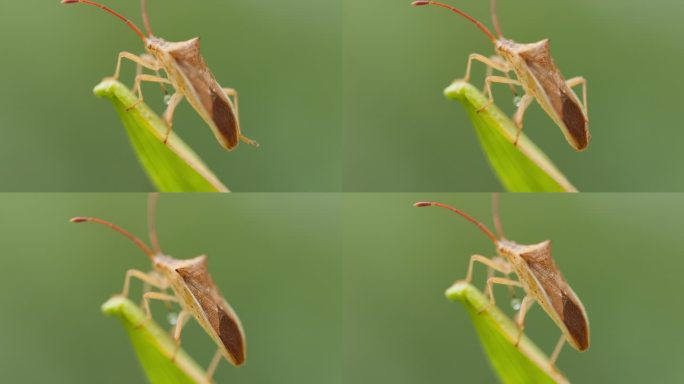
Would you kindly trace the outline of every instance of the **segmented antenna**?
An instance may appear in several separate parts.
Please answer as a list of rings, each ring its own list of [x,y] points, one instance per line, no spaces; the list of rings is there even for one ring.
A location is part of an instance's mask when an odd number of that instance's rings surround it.
[[[490,10],[492,18],[493,25],[496,32],[499,38],[502,38],[503,36],[498,17],[497,10],[497,5],[496,0],[491,0],[490,5]]]
[[[435,5],[452,11],[462,16],[473,23],[495,44],[497,40],[490,30],[486,28],[483,24],[468,14],[458,9],[438,2],[430,1],[415,1],[411,4],[414,6]]]
[[[144,43],[146,41],[146,37],[142,31],[132,22],[120,14],[109,8],[103,5],[87,0],[62,0],[62,4],[66,4],[81,3],[94,6],[104,10],[115,16],[120,19],[130,27],[141,39]]]
[[[159,194],[157,193],[150,193],[148,196],[148,215],[147,219],[148,231],[151,244],[154,250],[158,254],[162,254],[158,239],[156,227],[156,210]]]
[[[149,37],[153,36],[147,10],[147,0],[141,0],[141,9],[144,26],[147,32]]]
[[[492,193],[492,210],[493,220],[495,228],[500,239],[505,239],[500,219],[499,210],[499,193]]]
[[[463,217],[469,221],[474,224],[484,233],[489,237],[496,246],[498,242],[498,240],[494,234],[484,225],[469,215],[462,211],[458,209],[445,204],[440,203],[436,202],[418,202],[413,205],[416,207],[424,207],[433,206],[443,208],[451,211]]]
[[[77,223],[90,222],[100,224],[110,228],[118,232],[126,237],[134,243],[152,260],[154,259],[155,253],[142,241],[131,233],[116,225],[107,221],[98,218],[90,217],[77,217],[72,219],[69,221],[73,223]]]

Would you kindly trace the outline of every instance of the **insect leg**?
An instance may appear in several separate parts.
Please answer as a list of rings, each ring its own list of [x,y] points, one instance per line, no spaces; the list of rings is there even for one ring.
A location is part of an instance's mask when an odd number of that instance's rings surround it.
[[[156,287],[162,290],[167,288],[168,284],[166,280],[160,278],[150,274],[147,274],[138,270],[131,269],[126,272],[125,282],[121,296],[128,297],[130,282],[131,277],[135,277],[151,286]]]
[[[487,273],[487,279],[491,278],[495,276],[495,271],[503,273],[505,277],[509,277],[513,270],[509,263],[508,263],[506,259],[499,256],[497,256],[490,259],[495,263],[508,270],[507,271],[497,270],[492,268],[488,268]],[[508,286],[509,293],[512,299],[516,297],[515,290],[513,286]]]
[[[158,292],[148,292],[143,295],[144,304],[143,305],[143,309],[148,318],[151,318],[151,313],[149,305],[149,300],[159,300],[169,302],[176,302],[178,301],[176,297],[162,293]]]
[[[469,55],[466,72],[464,78],[465,82],[470,80],[470,75],[472,63],[473,59],[483,63],[489,68],[497,69],[502,72],[506,73],[512,71],[508,63],[504,61],[500,61],[491,59],[479,54],[474,53]]]
[[[177,318],[175,327],[173,335],[173,338],[176,344],[172,357],[171,362],[175,361],[176,354],[180,349],[180,339],[182,330],[185,325],[189,319],[193,315],[190,311],[183,309],[179,314]]]
[[[485,293],[488,298],[489,298],[490,302],[486,307],[478,312],[481,313],[485,312],[495,305],[495,298],[493,294],[493,285],[495,284],[512,286],[517,287],[522,287],[522,283],[506,278],[496,277],[492,277],[487,280],[487,287]]]
[[[173,337],[177,344],[180,344],[180,339],[181,333],[183,328],[187,322],[192,315],[192,312],[186,310],[182,310],[178,316],[174,332]]]
[[[485,94],[489,97],[489,102],[484,106],[477,111],[480,112],[484,110],[494,103],[493,95],[491,91],[491,83],[509,84],[519,86],[522,84],[517,80],[499,76],[488,76],[485,80]]]
[[[475,261],[487,266],[491,270],[497,271],[507,275],[512,272],[512,267],[506,262],[504,263],[493,260],[481,255],[471,255],[467,274],[464,282],[470,283],[472,279],[472,275]]]
[[[501,57],[497,55],[492,55],[494,56],[490,56],[490,60],[503,65],[508,65],[508,62],[507,62]],[[490,76],[494,74],[493,73],[494,68],[490,66],[487,66],[486,70],[486,74],[485,78]],[[514,97],[517,96],[517,93],[514,85],[509,84],[509,87]],[[509,74],[511,70],[510,68],[509,70],[504,72],[505,76],[510,79],[511,78]]]
[[[587,91],[587,82],[585,78],[583,77],[575,77],[566,81],[566,86],[567,84],[571,88],[581,84],[582,85],[583,103],[584,110],[585,114],[588,114]]]
[[[517,128],[516,134],[513,145],[517,147],[517,144],[523,129],[523,118],[525,113],[527,109],[531,104],[534,99],[534,97],[526,93],[521,99],[515,114],[514,115],[513,119],[515,123]]]
[[[518,345],[523,334],[524,328],[524,320],[527,312],[531,307],[534,304],[535,300],[533,297],[529,295],[524,297],[520,307],[520,309],[516,318],[516,322],[518,327],[519,333],[515,345]]]
[[[236,90],[232,88],[224,88],[223,90],[226,96],[233,98],[234,105],[236,114],[239,120],[239,111],[238,94]],[[240,133],[240,140],[245,143],[259,148],[259,144],[255,141],[248,138]]]
[[[558,342],[550,358],[550,364],[555,367],[555,363],[566,341],[565,335],[561,334],[560,340]]]
[[[120,75],[120,70],[122,61],[124,58],[134,62],[140,66],[156,71],[157,71],[161,68],[157,62],[149,57],[141,57],[128,52],[120,52],[118,58],[115,73],[112,77],[114,80],[118,80]]]
[[[211,378],[212,378],[215,372],[218,365],[222,359],[222,353],[220,347],[216,352],[209,365],[206,371],[206,376],[207,382],[211,382]]]
[[[166,134],[164,138],[164,143],[166,144],[170,135],[172,131],[173,121],[173,117],[175,110],[178,105],[182,100],[184,96],[179,92],[174,93],[169,101],[168,105],[163,117],[167,125],[167,130]]]
[[[142,81],[153,82],[172,85],[171,81],[165,78],[160,77],[146,74],[142,74],[137,76],[136,75],[135,83],[133,89],[133,93],[138,93],[139,100],[132,105],[126,108],[127,111],[129,111],[138,105],[144,102],[144,98],[142,92],[141,83]]]
[[[155,62],[155,58],[151,55],[147,53],[140,54],[140,58],[149,62]],[[139,62],[136,66],[136,77],[139,75],[143,74],[143,68],[144,68]],[[166,88],[163,83],[160,83],[160,88],[162,92],[163,92],[165,96],[168,96],[168,92]],[[161,75],[159,69],[154,70],[156,76],[160,77]]]

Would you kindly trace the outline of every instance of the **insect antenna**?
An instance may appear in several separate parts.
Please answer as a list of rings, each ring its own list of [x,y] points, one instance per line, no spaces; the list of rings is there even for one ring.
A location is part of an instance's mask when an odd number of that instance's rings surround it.
[[[433,206],[443,208],[451,211],[463,217],[467,220],[474,224],[484,233],[492,240],[495,245],[497,244],[498,240],[492,231],[487,228],[486,226],[464,212],[458,209],[445,204],[440,203],[436,202],[418,202],[413,205],[416,207],[424,207]]]
[[[462,16],[477,26],[492,42],[496,44],[496,39],[489,29],[487,28],[480,22],[468,14],[458,9],[438,2],[430,1],[415,1],[410,5],[416,6],[433,5],[441,7],[452,11]]]
[[[141,9],[144,26],[147,32],[149,37],[153,36],[147,10],[147,0],[141,0]]]
[[[150,193],[148,196],[148,213],[147,221],[149,237],[151,242],[152,247],[157,254],[162,254],[158,239],[156,227],[156,210],[159,194],[157,193]]]
[[[62,4],[66,4],[81,3],[94,6],[106,11],[120,19],[130,27],[145,43],[146,37],[142,31],[132,22],[120,14],[109,8],[103,5],[87,0],[62,0]]]
[[[98,218],[90,217],[75,217],[69,221],[73,223],[77,223],[90,222],[100,224],[110,228],[118,232],[126,237],[138,246],[150,259],[154,258],[155,254],[145,243],[131,233],[116,225],[107,221]]]
[[[499,212],[499,193],[492,193],[492,212],[495,229],[499,238],[501,239],[505,239],[504,233],[502,227]]]
[[[496,0],[491,0],[490,4],[490,8],[493,26],[499,38],[502,38],[503,36],[498,17],[497,10],[497,5]]]

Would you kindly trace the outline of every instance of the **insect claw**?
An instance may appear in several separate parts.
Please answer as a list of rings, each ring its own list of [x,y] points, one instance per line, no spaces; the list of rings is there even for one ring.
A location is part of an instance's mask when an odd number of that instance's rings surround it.
[[[485,105],[476,111],[477,113],[481,113],[482,112],[488,108],[493,104],[493,101],[491,100],[489,100]]]
[[[522,337],[524,333],[524,326],[519,326],[518,328],[519,332],[517,338],[516,337],[515,347],[518,347]]]
[[[174,363],[178,352],[180,349],[180,340],[176,340],[174,350],[171,358],[171,362]]]
[[[484,313],[489,311],[495,304],[490,302],[487,306],[479,311],[478,310],[478,315],[482,315]]]
[[[143,103],[143,99],[140,99],[128,107],[126,109],[127,112],[131,111],[133,109],[142,103]]]

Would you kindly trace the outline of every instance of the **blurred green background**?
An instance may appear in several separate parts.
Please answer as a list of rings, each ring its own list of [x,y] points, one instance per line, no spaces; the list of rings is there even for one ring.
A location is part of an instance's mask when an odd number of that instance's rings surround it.
[[[218,368],[216,379],[220,383],[341,383],[341,312],[340,199],[334,195],[300,194],[164,195],[159,199],[158,228],[162,250],[178,259],[208,254],[210,271],[216,283],[241,318],[247,335],[248,353],[246,366],[236,369],[224,361]],[[79,215],[90,215],[110,220],[146,239],[146,196],[142,194],[1,194],[0,199],[0,224],[3,277],[0,281],[0,302],[3,308],[0,318],[0,381],[6,383],[140,383],[145,381],[127,336],[117,319],[104,317],[99,306],[113,294],[121,291],[126,269],[150,270],[150,264],[144,254],[123,237],[108,229],[94,224],[70,224],[67,219]],[[216,350],[215,345],[193,319],[184,329],[182,344],[205,368]],[[134,280],[131,298],[138,300],[141,284]],[[164,306],[157,302],[158,320],[164,321]]]
[[[455,281],[465,277],[470,254],[478,253],[489,256],[496,254],[493,245],[476,227],[453,213],[437,208],[413,208],[415,201],[436,200],[461,208],[488,226],[492,226],[489,194],[416,194],[365,194],[344,196],[344,326],[343,355],[345,383],[489,383],[496,382],[468,316],[461,304],[447,301],[443,292]],[[529,244],[551,239],[556,263],[586,307],[590,321],[592,344],[588,352],[580,353],[566,346],[559,358],[558,365],[573,383],[684,383],[684,372],[681,368],[684,315],[680,302],[684,247],[680,241],[683,226],[684,196],[671,194],[620,194],[542,195],[520,194],[501,196],[501,219],[507,238]],[[561,333],[539,306],[535,305],[528,314],[525,331],[547,354],[552,350]],[[506,287],[497,287],[499,305],[511,314]],[[484,288],[485,268],[478,264],[474,285]]]
[[[553,57],[566,78],[581,75],[587,77],[590,126],[593,139],[586,153],[576,153],[566,142],[559,129],[535,102],[526,115],[525,131],[551,158],[577,188],[583,191],[682,191],[684,187],[681,165],[684,161],[681,107],[684,78],[677,75],[684,64],[682,46],[684,3],[664,0],[646,2],[634,0],[572,1],[499,0],[499,16],[505,36],[523,43],[550,38]],[[437,7],[412,8],[409,0],[343,1],[344,189],[351,191],[489,191],[501,189],[482,152],[470,122],[460,103],[446,101],[441,91],[455,79],[463,77],[469,53],[493,54],[493,45],[476,27],[457,15]],[[442,0],[468,12],[491,28],[488,0]],[[514,108],[511,94],[506,86],[495,86],[496,103],[512,115]],[[478,88],[484,84],[484,65],[475,64],[472,80]]]
[[[167,40],[178,41],[201,36],[204,58],[223,87],[234,87],[240,94],[240,114],[243,133],[262,144],[258,149],[243,145],[229,154],[217,143],[211,131],[185,100],[179,107],[174,120],[174,130],[194,148],[230,189],[237,191],[337,191],[341,189],[341,64],[340,33],[341,19],[339,2],[308,0],[273,1],[269,0],[205,0],[193,2],[178,0],[149,0],[152,31]],[[3,38],[3,59],[0,64],[3,80],[0,96],[0,189],[7,191],[148,191],[152,186],[138,164],[122,125],[109,101],[95,98],[91,90],[102,78],[113,75],[118,51],[142,53],[142,42],[121,22],[96,8],[84,5],[61,5],[59,0],[0,1],[0,34]],[[139,0],[116,1],[101,0],[142,27]],[[159,113],[164,112],[163,95],[156,83],[144,86],[146,101]],[[132,87],[135,64],[126,63],[121,80]]]

